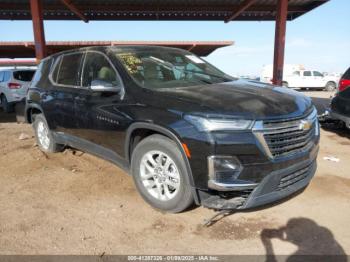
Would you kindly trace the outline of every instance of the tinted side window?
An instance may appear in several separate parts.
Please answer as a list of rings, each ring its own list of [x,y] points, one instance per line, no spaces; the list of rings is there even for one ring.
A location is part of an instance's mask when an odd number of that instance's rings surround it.
[[[295,71],[294,70],[293,75],[298,76],[300,76],[300,71]]]
[[[311,71],[304,71],[303,75],[306,76],[311,76]]]
[[[4,81],[6,81],[6,82],[10,80],[12,72],[11,71],[8,71],[4,72]]]
[[[121,84],[114,68],[111,64],[106,57],[99,53],[93,52],[87,52],[84,65],[83,72],[83,81],[82,85],[85,87],[89,87],[93,85],[101,85],[116,86],[120,86]]]
[[[59,62],[57,64],[55,70],[55,72],[57,68],[57,76],[53,79],[59,84],[73,86],[80,86],[80,66],[82,58],[82,53],[73,53],[75,54],[71,54],[63,55]]]
[[[27,70],[29,71],[15,71],[13,74],[14,78],[20,81],[30,82],[32,79],[35,71],[31,71]]]
[[[32,79],[32,81],[31,85],[33,86],[37,84],[37,83],[40,79],[42,75],[42,69],[44,62],[45,61],[41,61],[41,62],[38,67]]]
[[[344,74],[342,77],[344,79],[350,79],[350,67]]]
[[[4,72],[2,71],[0,71],[0,82],[3,82],[4,74]]]

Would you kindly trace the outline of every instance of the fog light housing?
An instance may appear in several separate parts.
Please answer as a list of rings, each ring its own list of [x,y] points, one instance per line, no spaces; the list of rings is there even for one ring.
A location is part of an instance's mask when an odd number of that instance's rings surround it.
[[[238,177],[243,168],[239,160],[234,156],[209,156],[208,159],[208,166],[209,178],[212,182],[221,183],[233,183]]]

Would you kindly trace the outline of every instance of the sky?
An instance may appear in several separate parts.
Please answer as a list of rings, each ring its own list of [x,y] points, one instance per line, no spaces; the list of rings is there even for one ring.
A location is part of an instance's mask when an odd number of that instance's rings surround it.
[[[272,64],[273,58],[274,34],[275,22],[242,22],[234,21],[226,24],[222,22],[206,22],[146,21],[100,21],[85,23],[81,21],[44,21],[46,41],[109,40],[141,40],[149,41],[153,40],[184,41],[217,41],[226,40],[236,42],[233,46],[219,49],[207,57],[205,59],[225,72],[232,75],[242,75],[259,76],[264,65]],[[350,24],[349,20],[350,6],[350,0],[330,0],[329,2],[294,20],[287,23],[285,64],[301,64],[310,69],[314,69],[323,72],[344,72],[350,65]],[[1,30],[0,41],[33,41],[33,31],[31,21],[0,21],[0,28],[5,30]]]

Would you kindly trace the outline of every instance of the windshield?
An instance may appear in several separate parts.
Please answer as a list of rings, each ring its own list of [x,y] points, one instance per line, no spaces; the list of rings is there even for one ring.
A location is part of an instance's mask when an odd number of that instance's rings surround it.
[[[170,50],[164,49],[162,51],[154,50],[141,50],[121,52],[116,52],[116,55],[123,64],[130,75],[143,87],[152,89],[165,88],[171,88],[191,86],[206,84],[220,83],[230,81],[234,79],[200,58],[190,53],[169,49]]]

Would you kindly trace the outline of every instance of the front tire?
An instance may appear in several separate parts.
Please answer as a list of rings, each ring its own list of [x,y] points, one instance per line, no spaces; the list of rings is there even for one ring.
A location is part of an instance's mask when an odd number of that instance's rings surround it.
[[[137,189],[145,201],[155,208],[166,212],[175,213],[181,212],[188,208],[193,202],[193,198],[189,182],[188,175],[184,160],[180,151],[176,143],[168,138],[161,135],[151,135],[140,142],[133,151],[131,165],[131,169],[134,181]]]
[[[34,116],[33,128],[34,128],[37,144],[42,151],[48,153],[54,153],[59,152],[63,150],[63,145],[57,144],[49,128],[45,118],[42,114],[38,114]]]

